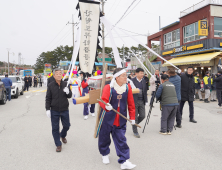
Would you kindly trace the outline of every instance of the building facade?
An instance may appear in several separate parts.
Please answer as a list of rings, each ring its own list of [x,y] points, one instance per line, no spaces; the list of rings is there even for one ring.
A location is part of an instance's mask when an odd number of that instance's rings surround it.
[[[216,73],[218,70],[218,64],[220,64],[220,59],[222,56],[222,0],[205,0],[181,12],[179,20],[163,28],[158,32],[148,37],[148,46],[151,48],[152,41],[160,41],[160,52],[161,56],[178,67],[182,70],[182,72],[186,71],[187,66],[190,65],[194,66],[195,70],[199,72],[203,76],[207,70],[212,72],[210,73]],[[159,58],[157,58],[152,62],[157,63],[161,63],[163,68],[170,68],[170,65],[166,63]]]

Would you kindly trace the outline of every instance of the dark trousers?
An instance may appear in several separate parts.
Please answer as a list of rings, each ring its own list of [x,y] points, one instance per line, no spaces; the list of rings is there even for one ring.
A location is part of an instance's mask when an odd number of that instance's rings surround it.
[[[95,104],[91,104],[90,111],[90,113],[95,113]]]
[[[25,83],[25,86],[24,91],[28,90],[26,91],[28,91],[29,87],[29,83]]]
[[[39,87],[42,87],[42,82],[39,82]]]
[[[143,121],[143,120],[145,117],[145,108],[144,101],[140,100],[138,100],[135,106],[136,111],[135,120],[136,124],[138,124]],[[132,126],[133,130],[134,133],[138,133],[137,126],[134,125]]]
[[[32,85],[32,82],[29,82],[29,87],[33,86]]]
[[[126,125],[125,125],[121,127],[111,126],[104,122],[103,122],[102,126],[100,130],[98,143],[100,154],[104,156],[108,155],[110,153],[110,149],[109,147],[111,143],[110,134],[111,134],[113,139],[116,150],[117,155],[119,158],[118,162],[121,164],[123,163],[130,158],[130,153],[129,148],[127,144],[125,135],[126,131]]]
[[[69,114],[69,110],[60,112],[55,111],[51,110],[51,121],[52,129],[52,133],[54,140],[56,146],[61,146],[62,144],[60,140],[60,137],[65,138],[67,135],[67,131],[69,130],[70,126]],[[59,124],[60,120],[61,117],[61,123],[62,121],[63,128],[61,132],[61,134],[59,130],[60,130]]]
[[[87,103],[82,104],[84,105],[83,114],[85,116],[89,115],[89,111],[88,106],[90,104]]]
[[[221,106],[222,102],[221,104],[222,100],[222,90],[216,90],[218,101],[218,105]]]
[[[161,132],[165,132],[169,131],[172,132],[173,130],[174,123],[176,115],[176,114],[178,111],[178,106],[162,106],[162,110],[161,123]]]
[[[34,82],[34,87],[37,87],[37,82]]]
[[[188,101],[189,107],[189,113],[190,111],[189,117],[191,121],[194,117],[194,110],[193,101]],[[183,108],[186,101],[181,101],[180,103],[180,107],[179,105],[180,109],[181,118],[182,120]],[[176,123],[179,125],[181,125],[181,120],[180,120]]]
[[[5,86],[6,92],[6,102],[8,98],[9,102],[11,99],[11,87],[9,86]]]

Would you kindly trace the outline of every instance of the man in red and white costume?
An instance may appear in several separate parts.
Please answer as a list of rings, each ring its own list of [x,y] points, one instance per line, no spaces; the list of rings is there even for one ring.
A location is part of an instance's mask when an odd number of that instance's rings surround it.
[[[110,84],[106,85],[103,90],[102,97],[101,99],[110,106],[105,106],[102,102],[99,103],[102,108],[102,113],[106,112],[103,120],[99,135],[98,146],[99,144],[99,150],[102,156],[102,160],[104,164],[110,163],[109,158],[110,151],[109,147],[111,142],[110,135],[111,134],[113,139],[116,150],[116,152],[119,157],[118,161],[121,165],[121,169],[132,169],[137,166],[133,164],[129,161],[130,155],[130,151],[128,146],[126,142],[125,131],[126,133],[126,120],[115,113],[112,109],[115,109],[127,117],[127,108],[128,106],[129,115],[133,126],[135,123],[135,106],[132,91],[130,84],[127,84],[127,75],[125,70],[121,68],[114,69],[114,74],[113,79]]]

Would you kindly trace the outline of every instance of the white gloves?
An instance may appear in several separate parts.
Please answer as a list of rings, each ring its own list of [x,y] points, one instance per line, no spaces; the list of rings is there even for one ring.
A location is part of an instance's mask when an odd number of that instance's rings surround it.
[[[109,111],[113,109],[112,105],[108,103],[106,104],[109,106],[105,106],[106,110],[107,110]]]
[[[135,125],[135,120],[131,120],[131,125]]]
[[[148,103],[144,104],[147,106],[150,104]]]
[[[178,71],[179,75],[181,73],[181,69],[179,69]]]
[[[50,118],[51,118],[51,112],[52,111],[48,110],[46,112],[47,117]]]
[[[62,90],[68,95],[69,94],[69,90],[68,87],[66,87]]]

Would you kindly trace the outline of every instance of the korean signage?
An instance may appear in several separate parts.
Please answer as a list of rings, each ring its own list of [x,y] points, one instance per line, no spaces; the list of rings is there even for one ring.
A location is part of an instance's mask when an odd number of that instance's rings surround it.
[[[80,9],[81,13],[81,37],[79,55],[79,59],[80,63],[81,71],[90,73],[91,75],[93,68],[94,64],[96,55],[97,45],[98,36],[99,24],[100,11],[99,7],[100,3],[99,2],[95,2],[89,3],[79,2]]]
[[[182,52],[196,49],[203,48],[204,45],[202,44],[196,44],[198,45],[188,46],[183,46],[176,48],[172,49],[174,50],[167,51],[162,53],[162,55],[166,55]]]
[[[208,21],[206,20],[201,20],[199,21],[198,22],[198,35],[201,36],[208,36]]]

